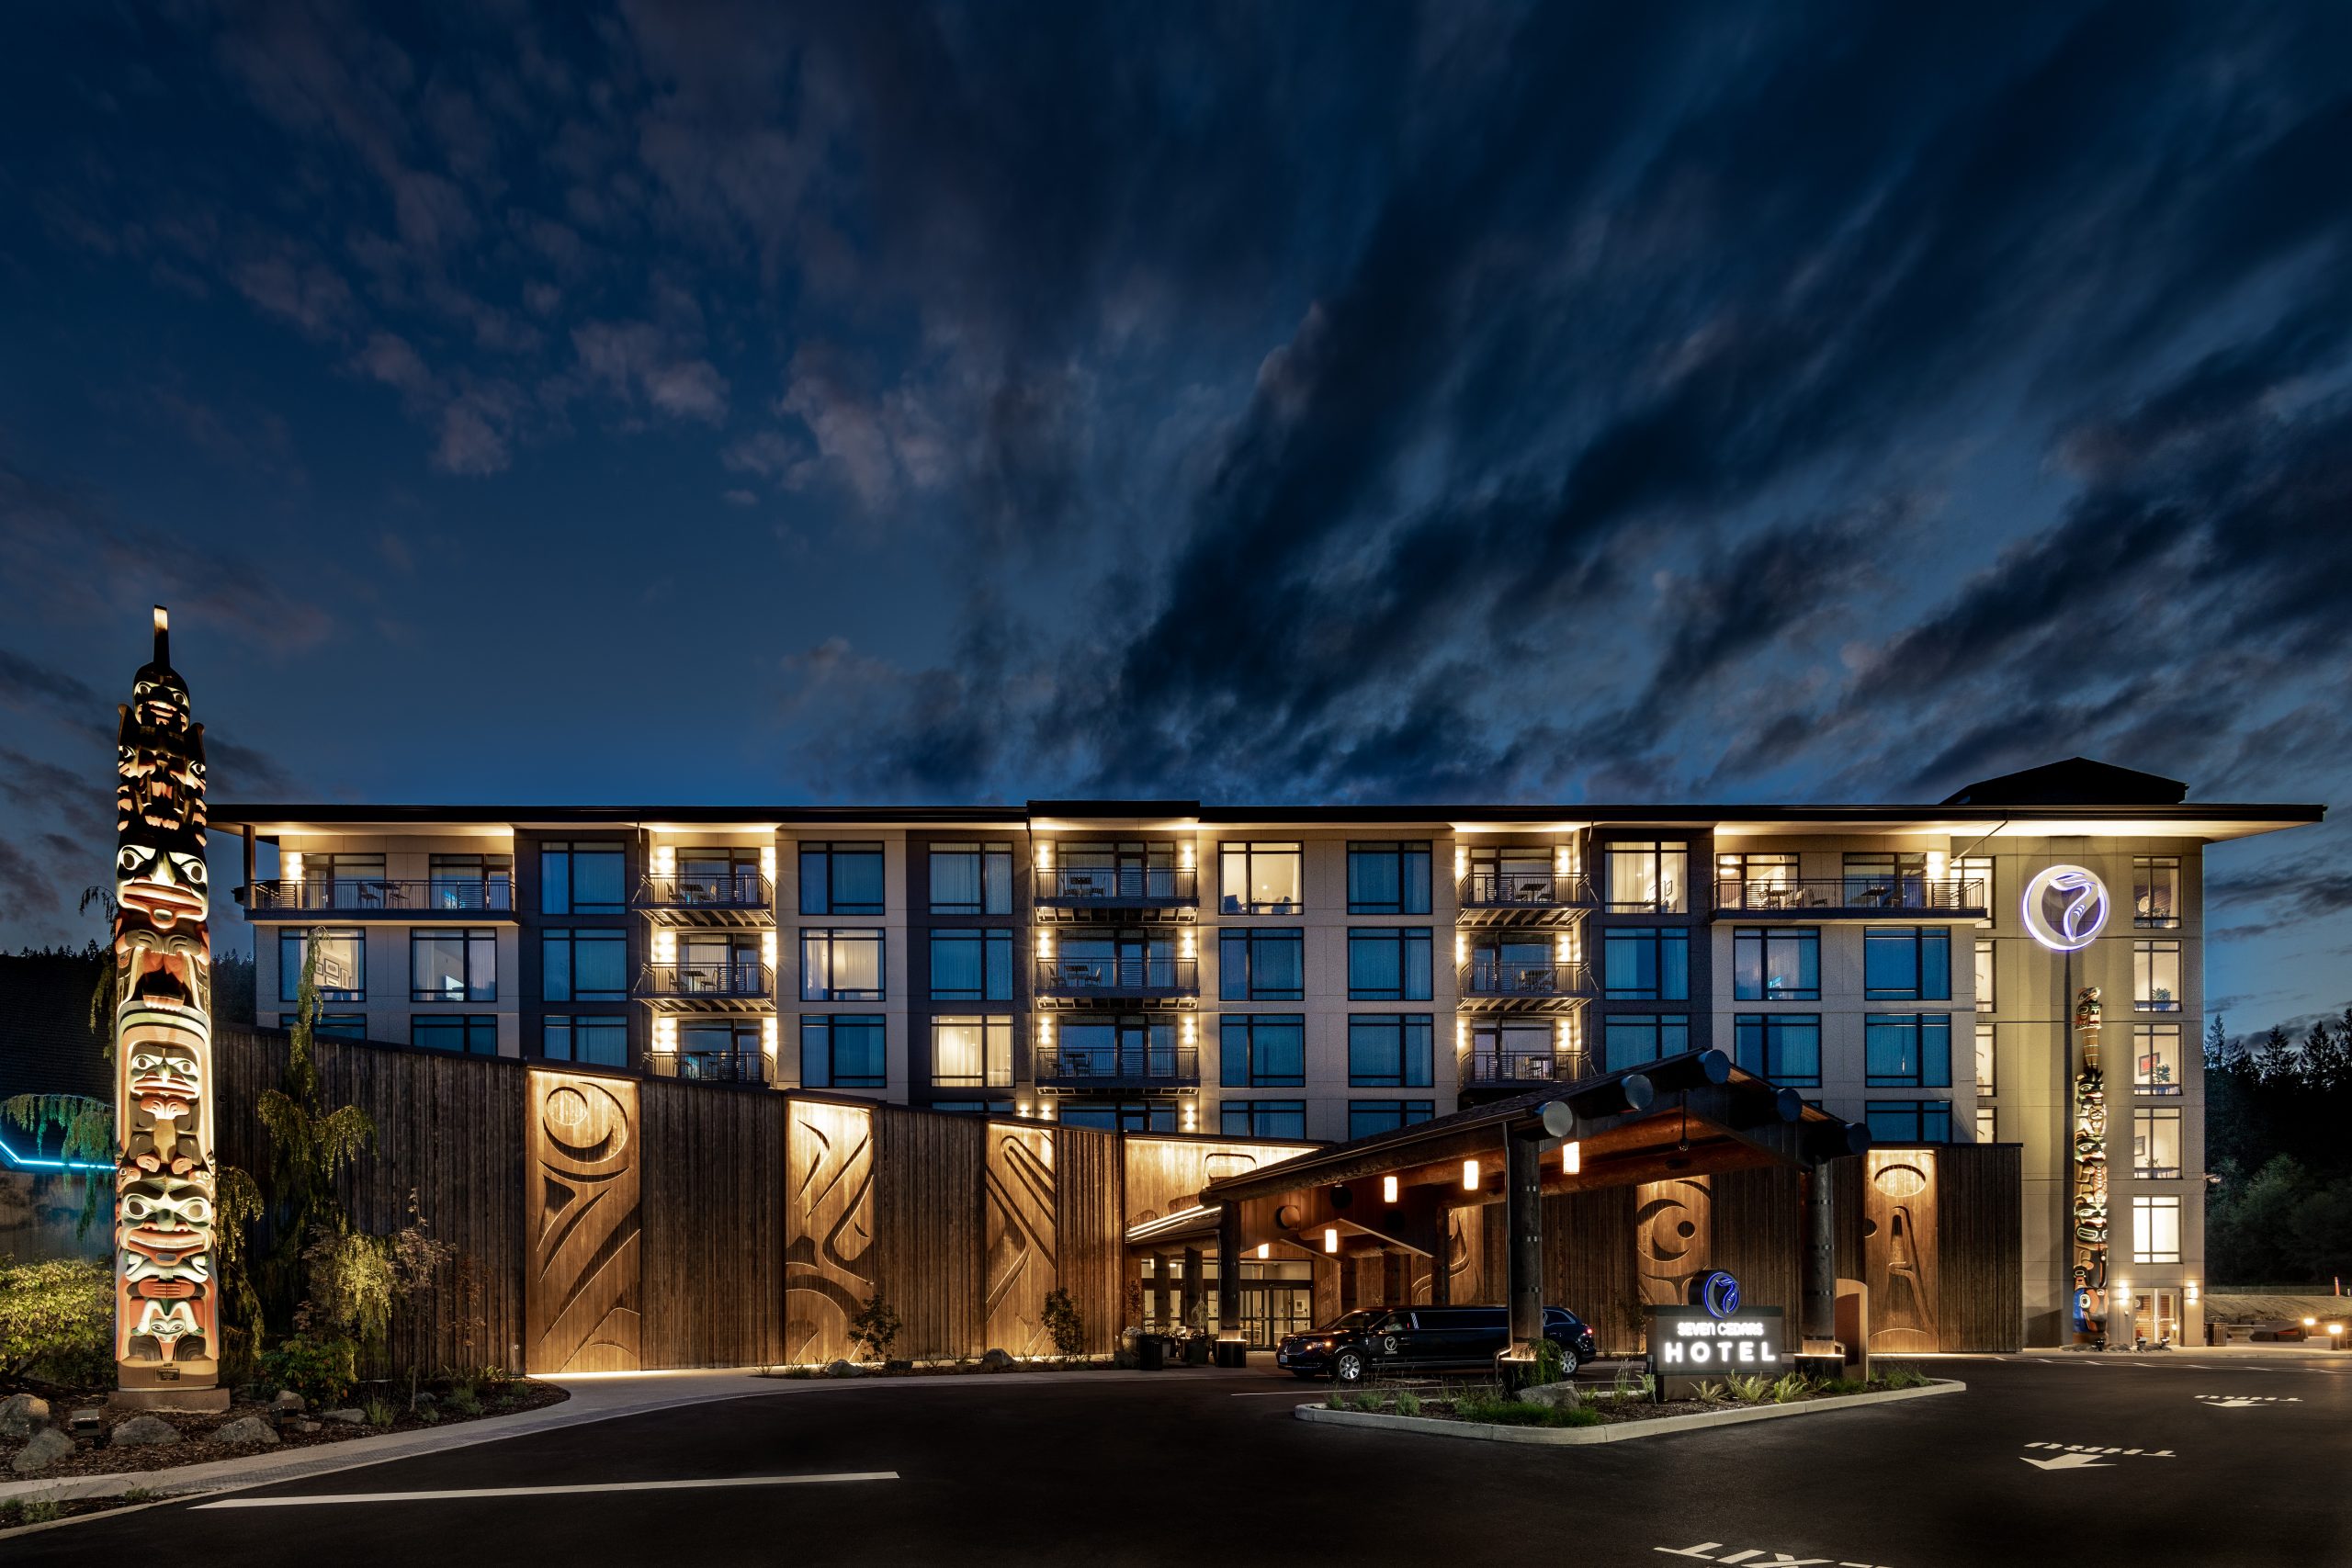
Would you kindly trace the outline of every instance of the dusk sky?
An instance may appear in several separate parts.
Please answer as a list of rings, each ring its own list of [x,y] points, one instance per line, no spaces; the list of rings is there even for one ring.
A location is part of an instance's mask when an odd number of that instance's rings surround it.
[[[928,802],[1125,794],[1227,801],[1937,801],[1970,780],[2079,753],[2190,781],[2193,799],[2343,803],[2352,695],[2352,7],[2032,5],[1572,6],[45,6],[12,17],[0,97],[0,942],[97,936],[74,902],[109,864],[112,710],[146,653],[146,605],[167,602],[223,799],[469,802]],[[2213,852],[2209,1003],[2248,1029],[2352,998],[2352,829],[2333,822]]]

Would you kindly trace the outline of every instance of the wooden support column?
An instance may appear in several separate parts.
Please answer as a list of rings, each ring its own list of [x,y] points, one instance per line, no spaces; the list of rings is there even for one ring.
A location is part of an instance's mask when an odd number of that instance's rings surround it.
[[[1187,1330],[1193,1326],[1195,1309],[1201,1304],[1203,1298],[1202,1280],[1204,1254],[1198,1247],[1188,1247],[1183,1250],[1183,1275],[1182,1288],[1182,1322]]]
[[[1216,1292],[1216,1308],[1218,1340],[1217,1363],[1222,1366],[1246,1366],[1240,1301],[1241,1213],[1238,1203],[1221,1204],[1217,1238],[1218,1278]]]
[[[1542,1163],[1538,1138],[1511,1134],[1506,1138],[1506,1224],[1510,1325],[1514,1351],[1532,1356],[1532,1347],[1543,1338],[1542,1264]]]
[[[1454,1212],[1442,1206],[1437,1211],[1437,1245],[1432,1256],[1430,1283],[1430,1305],[1441,1306],[1451,1305],[1451,1280],[1453,1262],[1452,1228]]]
[[[1805,1241],[1802,1289],[1802,1339],[1807,1342],[1826,1342],[1836,1338],[1836,1293],[1835,1239],[1836,1235],[1835,1183],[1828,1164],[1814,1165],[1805,1174],[1806,1188]]]

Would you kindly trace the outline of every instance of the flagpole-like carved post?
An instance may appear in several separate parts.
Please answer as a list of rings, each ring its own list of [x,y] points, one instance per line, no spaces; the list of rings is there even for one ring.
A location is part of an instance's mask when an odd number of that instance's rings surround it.
[[[136,673],[130,703],[119,708],[117,808],[114,1034],[118,1155],[116,1239],[118,1404],[198,1410],[225,1408],[227,1391],[218,1386],[220,1330],[215,1240],[217,1186],[214,1144],[205,760],[201,726],[192,723],[188,689],[169,662],[167,612],[155,607],[153,660]]]

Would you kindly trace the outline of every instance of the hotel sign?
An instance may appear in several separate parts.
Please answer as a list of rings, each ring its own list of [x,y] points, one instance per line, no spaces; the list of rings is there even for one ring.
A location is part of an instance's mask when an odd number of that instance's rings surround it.
[[[1660,1398],[1688,1397],[1701,1382],[1721,1382],[1727,1375],[1762,1375],[1776,1377],[1794,1369],[1785,1345],[1783,1314],[1780,1308],[1744,1308],[1719,1314],[1702,1307],[1657,1307],[1649,1309],[1649,1358],[1652,1373],[1658,1379]]]
[[[2028,931],[2044,947],[2058,953],[2072,953],[2090,945],[2107,923],[2110,908],[2109,893],[2101,877],[2081,866],[2063,864],[2045,867],[2030,880],[2021,897],[2021,916]]]

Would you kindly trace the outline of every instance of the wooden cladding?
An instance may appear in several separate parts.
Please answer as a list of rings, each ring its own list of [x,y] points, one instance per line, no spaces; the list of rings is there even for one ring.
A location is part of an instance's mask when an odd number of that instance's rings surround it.
[[[526,1189],[526,1222],[530,1240],[526,1279],[526,1370],[534,1373],[641,1371],[639,1107],[637,1082],[534,1070],[528,1076],[530,1180]]]
[[[872,1223],[876,1238],[874,1279],[903,1323],[893,1354],[912,1359],[975,1357],[988,1348],[982,1337],[980,1211],[986,1122],[877,1105],[870,1112],[874,1126]]]
[[[1053,1134],[1044,1129],[989,1124],[984,1189],[983,1245],[986,1262],[984,1320],[987,1342],[1016,1355],[1039,1355],[1052,1347],[1044,1325],[1044,1298],[1054,1288],[1057,1259]]]
[[[1125,1211],[1128,1225],[1144,1224],[1197,1204],[1201,1191],[1211,1182],[1238,1176],[1311,1152],[1315,1145],[1276,1145],[1249,1143],[1215,1144],[1130,1134],[1125,1139],[1124,1154]]]
[[[793,1100],[786,1109],[787,1130],[784,1343],[782,1359],[797,1362],[825,1361],[854,1357],[850,1322],[869,1301],[874,1292],[874,1110],[868,1107]]]

